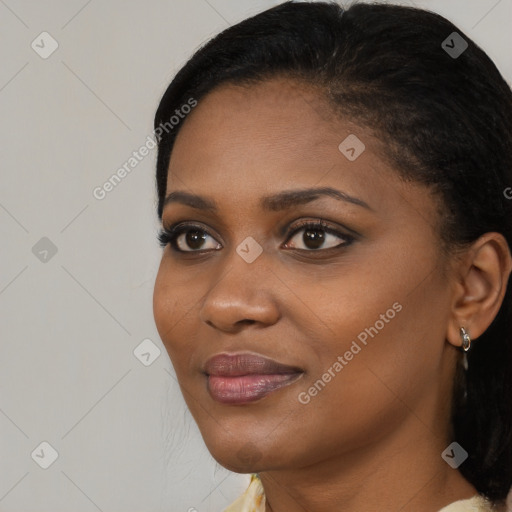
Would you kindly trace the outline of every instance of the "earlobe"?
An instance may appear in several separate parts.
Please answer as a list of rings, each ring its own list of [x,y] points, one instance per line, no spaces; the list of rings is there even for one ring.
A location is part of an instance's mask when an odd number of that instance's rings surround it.
[[[460,328],[464,328],[469,339],[474,340],[484,333],[497,315],[503,301],[512,267],[512,259],[506,239],[499,233],[486,233],[476,240],[467,251],[466,257],[462,258],[459,267],[459,278],[454,291],[451,319],[447,331],[447,340],[453,345],[462,347],[464,342],[464,334]]]

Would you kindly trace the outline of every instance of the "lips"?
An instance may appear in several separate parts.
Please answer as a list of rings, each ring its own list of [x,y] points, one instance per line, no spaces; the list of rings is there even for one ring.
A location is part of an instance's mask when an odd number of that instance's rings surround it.
[[[259,355],[248,353],[240,353],[236,354],[219,354],[209,359],[204,366],[204,372],[207,376],[207,388],[212,398],[218,402],[232,404],[242,404],[255,401],[278,389],[293,383],[304,373],[303,369],[293,366],[289,366]]]
[[[230,377],[249,375],[262,375],[287,374],[300,372],[304,371],[297,367],[285,365],[274,360],[259,355],[247,353],[240,353],[236,354],[219,354],[207,360],[203,371],[208,375]]]

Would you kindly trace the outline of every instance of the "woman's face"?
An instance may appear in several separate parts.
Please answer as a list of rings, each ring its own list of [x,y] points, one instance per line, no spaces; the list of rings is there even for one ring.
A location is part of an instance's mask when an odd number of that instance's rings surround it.
[[[240,472],[299,467],[340,456],[401,432],[406,442],[445,432],[447,411],[456,350],[445,341],[450,301],[449,267],[442,255],[437,229],[438,215],[435,200],[424,186],[403,182],[378,154],[379,140],[355,124],[334,117],[315,91],[282,78],[249,87],[221,86],[201,100],[180,129],[169,166],[167,194],[179,192],[201,196],[203,202],[176,197],[163,208],[163,226],[192,223],[188,232],[176,236],[178,251],[165,247],[154,289],[154,314],[158,331],[170,357],[186,401],[210,452],[226,468]],[[228,363],[206,366],[207,359],[219,354],[235,355],[239,353],[263,356],[294,368],[299,373],[260,376],[258,362],[241,357],[243,372]],[[286,198],[283,193],[328,187],[340,193],[316,194]],[[327,227],[300,227],[301,221],[319,222],[322,218]]]

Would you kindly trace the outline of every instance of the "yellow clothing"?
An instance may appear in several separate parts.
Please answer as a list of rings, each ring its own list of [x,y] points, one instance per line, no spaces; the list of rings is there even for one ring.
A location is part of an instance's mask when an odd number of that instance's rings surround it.
[[[265,500],[263,487],[258,475],[256,474],[252,474],[249,486],[243,494],[239,498],[222,512],[265,512]]]
[[[263,486],[257,474],[252,474],[249,486],[241,496],[227,508],[222,512],[265,512],[265,500]],[[493,512],[492,504],[479,495],[477,495],[470,499],[457,501],[443,508],[438,512]]]

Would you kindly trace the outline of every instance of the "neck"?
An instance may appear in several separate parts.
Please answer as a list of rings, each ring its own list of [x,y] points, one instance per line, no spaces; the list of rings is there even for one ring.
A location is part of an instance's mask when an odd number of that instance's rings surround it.
[[[265,490],[266,502],[266,512],[302,512],[306,511],[325,512],[340,510],[347,512],[359,512],[363,510],[379,510],[407,512],[436,512],[454,501],[470,498],[477,493],[476,489],[464,479],[458,470],[452,468],[442,459],[441,454],[450,443],[447,436],[436,436],[415,416],[409,416],[408,422],[377,442],[320,462],[310,466],[283,470],[271,470],[259,473]]]

